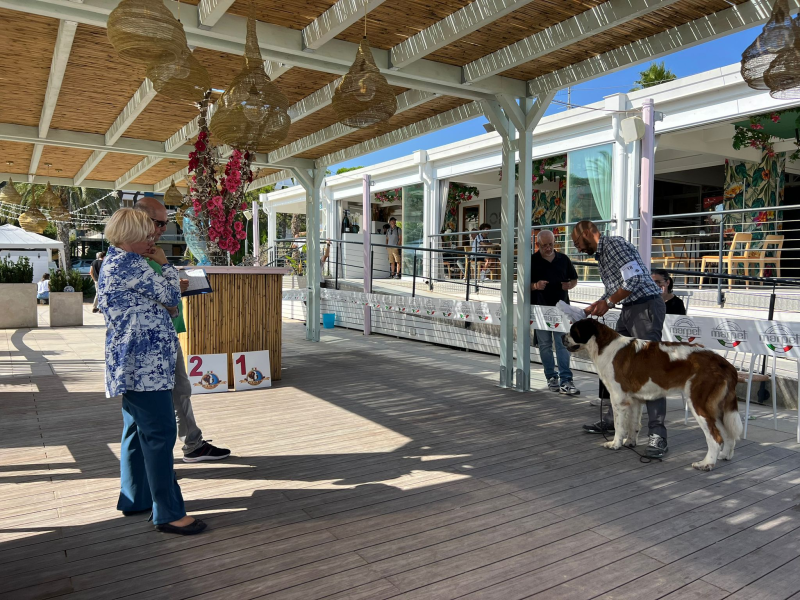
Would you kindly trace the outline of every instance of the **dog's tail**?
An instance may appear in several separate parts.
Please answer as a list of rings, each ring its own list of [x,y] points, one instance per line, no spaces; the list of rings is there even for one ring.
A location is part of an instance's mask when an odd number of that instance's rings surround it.
[[[722,403],[723,421],[723,425],[731,437],[735,440],[741,439],[743,431],[743,424],[738,411],[738,402],[736,394],[736,389],[737,377],[728,380],[726,393]]]

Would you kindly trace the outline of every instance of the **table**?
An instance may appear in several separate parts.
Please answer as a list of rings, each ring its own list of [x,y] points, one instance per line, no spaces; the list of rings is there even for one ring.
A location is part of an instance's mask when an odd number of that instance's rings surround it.
[[[228,355],[228,381],[233,381],[233,367],[230,354],[236,352],[269,350],[272,381],[281,380],[282,304],[282,277],[290,271],[282,268],[258,267],[209,267],[203,267],[209,279],[213,293],[183,297],[183,312],[188,332],[178,335],[184,355],[224,353]]]

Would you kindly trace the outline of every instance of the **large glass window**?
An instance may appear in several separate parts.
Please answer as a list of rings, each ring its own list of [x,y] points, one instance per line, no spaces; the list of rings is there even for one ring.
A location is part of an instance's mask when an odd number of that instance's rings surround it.
[[[612,144],[579,150],[569,153],[567,164],[567,220],[571,222],[583,220],[610,220],[612,203]]]
[[[403,231],[402,246],[422,247],[424,242],[424,228],[423,224],[424,214],[424,190],[422,184],[404,187],[402,195],[402,227]],[[412,275],[415,253],[411,250],[403,250],[402,274],[407,275]],[[423,253],[416,253],[417,259],[416,270],[418,275],[422,275],[423,261]]]

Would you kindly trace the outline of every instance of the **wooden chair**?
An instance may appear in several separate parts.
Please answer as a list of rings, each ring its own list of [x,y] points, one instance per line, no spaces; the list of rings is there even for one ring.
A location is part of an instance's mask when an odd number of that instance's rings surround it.
[[[742,260],[749,272],[749,266],[753,265],[758,267],[758,276],[763,278],[767,265],[775,265],[776,272],[775,276],[780,277],[780,261],[784,239],[784,235],[767,235],[759,249],[749,249],[747,258]],[[746,286],[749,287],[749,282],[746,282]]]
[[[663,268],[667,268],[669,259],[669,253],[667,249],[667,243],[664,238],[654,237],[651,243],[651,268],[658,268],[658,263],[662,263]]]
[[[719,272],[733,273],[733,264],[737,265],[742,263],[746,265],[749,259],[748,252],[752,243],[752,234],[739,232],[734,234],[728,253],[722,257],[722,261],[723,265],[719,264],[719,255],[706,255],[701,258],[701,271],[705,272],[708,265],[717,265]],[[706,276],[701,276],[699,283],[699,288],[701,290]],[[731,289],[732,285],[732,280],[728,279],[728,288]],[[724,264],[726,271],[721,270]]]

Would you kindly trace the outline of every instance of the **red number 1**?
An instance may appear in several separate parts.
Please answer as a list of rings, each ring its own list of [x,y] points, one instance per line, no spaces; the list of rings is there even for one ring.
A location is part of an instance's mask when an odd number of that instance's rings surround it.
[[[243,354],[239,356],[235,362],[238,366],[239,364],[241,368],[241,375],[246,375],[245,358]]]
[[[203,375],[201,370],[202,364],[202,358],[199,356],[193,356],[189,360],[190,364],[195,364],[194,368],[190,372],[190,376],[195,377],[199,377]]]

